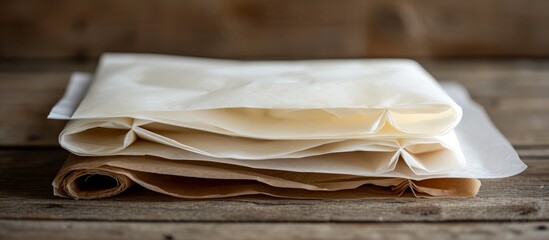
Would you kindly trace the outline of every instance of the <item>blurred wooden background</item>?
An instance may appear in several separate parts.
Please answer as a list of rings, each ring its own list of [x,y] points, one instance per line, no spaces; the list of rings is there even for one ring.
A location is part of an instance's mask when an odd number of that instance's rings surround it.
[[[0,59],[64,59],[68,60],[93,59],[105,51],[146,52],[215,57],[254,59],[277,58],[407,57],[541,57],[549,55],[549,1],[543,0],[402,0],[185,0],[23,0],[0,0]]]

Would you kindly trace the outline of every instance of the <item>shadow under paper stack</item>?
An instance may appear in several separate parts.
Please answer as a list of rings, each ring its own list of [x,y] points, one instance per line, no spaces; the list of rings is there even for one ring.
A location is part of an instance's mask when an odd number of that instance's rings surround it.
[[[456,84],[446,84],[444,89],[416,62],[408,60],[323,60],[301,61],[237,61],[137,54],[104,54],[95,74],[74,74],[66,94],[50,113],[50,118],[70,120],[60,136],[60,144],[72,153],[53,182],[55,195],[80,199],[104,198],[118,194],[137,184],[153,191],[184,198],[214,198],[253,194],[262,194],[287,198],[322,198],[337,199],[398,197],[404,194],[419,197],[469,197],[477,195],[480,185],[478,178],[506,177],[519,173],[526,167],[509,144],[493,126],[485,114],[468,96],[465,90]]]

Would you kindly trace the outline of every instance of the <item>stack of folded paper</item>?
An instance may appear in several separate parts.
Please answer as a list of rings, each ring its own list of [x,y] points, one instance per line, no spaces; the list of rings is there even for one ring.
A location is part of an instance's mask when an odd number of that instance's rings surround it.
[[[184,198],[211,198],[258,194],[289,198],[329,198],[334,199],[396,197],[406,195],[421,197],[468,197],[476,195],[480,186],[479,178],[505,177],[519,173],[526,167],[509,144],[493,126],[480,108],[470,100],[465,91],[456,84],[446,85],[446,91],[416,62],[408,60],[324,60],[302,61],[237,61],[135,54],[107,54],[102,57],[95,75],[75,74],[65,96],[53,109],[50,118],[71,119],[60,135],[60,144],[72,153],[53,182],[55,195],[80,199],[102,198],[116,195],[136,184],[157,192]]]

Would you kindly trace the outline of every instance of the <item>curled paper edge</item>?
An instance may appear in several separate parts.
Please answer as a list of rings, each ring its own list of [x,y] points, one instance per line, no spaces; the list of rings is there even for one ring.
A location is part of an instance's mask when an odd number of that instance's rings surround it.
[[[70,79],[65,92],[61,99],[54,105],[49,114],[47,118],[49,119],[66,120],[70,119],[84,97],[91,83],[93,78],[92,74],[88,73],[80,72],[75,72],[71,74]]]
[[[492,122],[483,107],[472,99],[465,87],[456,82],[440,82],[444,89],[462,108],[464,116],[458,125],[455,130],[466,160],[466,168],[473,177],[485,179],[510,177],[519,174],[527,168],[527,165],[523,163],[514,148]]]

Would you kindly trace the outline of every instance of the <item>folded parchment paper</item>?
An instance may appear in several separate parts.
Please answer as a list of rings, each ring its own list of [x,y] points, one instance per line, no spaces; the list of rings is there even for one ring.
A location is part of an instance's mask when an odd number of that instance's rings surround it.
[[[151,155],[174,159],[223,161],[227,159],[249,160],[300,159],[302,163],[316,161],[336,165],[343,161],[369,160],[359,168],[363,174],[379,174],[393,171],[400,156],[416,175],[440,174],[461,169],[466,165],[458,142],[452,130],[461,117],[461,109],[415,61],[406,60],[243,61],[222,60],[135,54],[108,54],[103,56],[92,85],[60,136],[61,145],[75,154],[85,156],[132,155]],[[175,158],[165,155],[164,145],[181,149]],[[265,164],[250,162],[245,165]]]
[[[55,194],[59,196],[90,199],[116,195],[136,183],[152,190],[175,196],[191,198],[223,197],[257,193],[290,198],[358,198],[400,196],[408,188],[418,197],[466,197],[475,195],[480,185],[476,179],[511,176],[525,169],[515,151],[491,123],[481,108],[472,101],[461,86],[447,83],[444,88],[462,107],[465,114],[461,124],[452,132],[461,117],[462,110],[419,65],[412,61],[398,60],[348,60],[277,62],[249,62],[142,55],[116,55],[103,56],[96,78],[83,101],[79,102],[91,80],[91,74],[75,74],[64,97],[52,110],[49,118],[72,119],[60,135],[61,145],[70,151],[81,156],[71,156],[54,181]],[[314,89],[321,94],[305,93],[303,97],[293,90],[297,87],[306,91]],[[291,99],[276,97],[278,93]],[[413,87],[408,81],[416,81]]]
[[[129,120],[138,119],[143,125],[153,121],[156,129],[164,127],[172,129],[174,125],[182,129],[187,128],[228,135],[264,139],[344,139],[370,136],[434,136],[448,132],[459,123],[462,113],[460,107],[445,93],[431,76],[416,62],[409,60],[320,60],[298,61],[237,61],[139,54],[105,54],[101,59],[95,78],[86,95],[69,119],[90,119],[87,129],[102,128],[116,128]],[[72,140],[64,138],[65,132],[61,135],[61,144],[70,149]],[[72,129],[66,129],[72,134],[79,131]]]
[[[211,163],[195,161],[176,161],[153,157],[114,156],[108,157],[80,157],[72,155],[61,169],[53,184],[56,196],[84,199],[102,198],[119,194],[136,183],[149,189],[174,196],[200,198],[262,193],[275,196],[297,198],[350,198],[395,197],[400,196],[407,188],[412,189],[415,196],[426,197],[460,197],[475,196],[480,185],[478,181],[469,177],[490,178],[505,177],[517,174],[526,168],[510,145],[493,126],[482,109],[469,98],[465,89],[456,83],[442,83],[443,88],[462,106],[465,113],[460,125],[456,129],[456,133],[465,151],[466,164],[465,171],[453,173],[453,177],[431,175],[431,180],[417,176],[411,180],[406,180],[405,175],[411,173],[401,164],[397,166],[403,174],[399,175],[397,170],[386,177],[371,177],[362,170],[365,161],[341,161],[336,164],[325,164],[321,161],[294,159],[271,161],[245,161],[233,159],[217,159],[204,157],[190,160],[211,160]],[[86,87],[91,79],[88,74],[75,74],[71,80],[67,95]],[[160,151],[166,159],[181,159],[181,150],[167,146],[156,149],[163,145],[156,145],[155,149]],[[79,97],[75,96],[61,100],[65,106],[77,106]],[[56,105],[57,111],[65,115],[75,110]],[[231,173],[231,169],[244,169],[244,172]],[[285,172],[292,177],[278,177]],[[334,187],[347,189],[332,190],[327,187]],[[279,184],[274,186],[267,184],[274,181]],[[324,191],[312,190],[325,187]],[[204,168],[208,170],[210,175],[206,175]],[[272,175],[266,175],[261,172],[266,171]],[[315,178],[317,182],[306,181]],[[218,179],[222,176],[229,180]],[[226,178],[232,173],[233,178]],[[288,185],[294,187],[289,190]],[[332,181],[334,185],[328,186]]]
[[[187,160],[200,160],[225,163],[263,169],[303,171],[340,174],[348,174],[364,176],[405,177],[416,179],[423,179],[419,176],[406,176],[401,174],[383,173],[392,171],[399,154],[406,160],[406,148],[399,149],[398,154],[394,154],[394,150],[398,143],[405,147],[405,138],[397,141],[377,140],[375,144],[360,147],[377,153],[364,152],[362,156],[376,154],[376,158],[371,158],[368,162],[358,161],[354,158],[343,155],[326,158],[303,158],[299,161],[289,158],[273,160],[274,156],[263,155],[262,161],[245,161],[251,157],[243,154],[248,154],[256,157],[261,155],[256,149],[262,147],[257,144],[245,151],[241,151],[233,145],[235,141],[219,141],[216,145],[231,146],[223,148],[226,155],[221,158],[210,157],[202,151],[200,155],[174,147],[169,144],[177,145],[177,143],[157,144],[153,141],[138,141],[124,148],[119,154],[139,156],[144,155],[153,155],[168,159]],[[465,89],[458,84],[452,83],[442,83],[444,88],[462,107],[467,116],[462,119],[461,123],[455,130],[459,144],[453,143],[440,137],[434,138],[415,138],[415,141],[426,142],[439,139],[441,144],[423,144],[421,149],[414,149],[415,152],[429,150],[444,150],[432,152],[444,153],[445,148],[438,148],[444,144],[448,148],[459,146],[464,149],[463,153],[466,160],[464,169],[455,169],[439,175],[429,171],[429,162],[436,165],[437,161],[425,161],[421,164],[413,165],[412,169],[420,175],[430,174],[440,177],[461,177],[494,178],[512,176],[524,170],[526,166],[520,161],[517,154],[512,147],[492,124],[488,117],[480,107],[470,99]],[[91,80],[91,74],[76,73],[72,77],[66,94],[53,109],[51,115],[55,118],[70,118],[82,96],[74,93],[83,93]],[[284,146],[291,150],[299,149],[300,145],[295,141]],[[91,140],[90,146],[94,145],[101,146],[105,141]],[[336,152],[341,152],[332,148],[319,153]],[[296,151],[294,157],[302,157],[307,156]],[[439,161],[449,165],[447,160],[452,158],[445,158]],[[350,148],[348,153],[354,157],[356,153]],[[361,138],[351,143],[367,142]],[[463,163],[460,159],[457,165],[451,165],[459,168]],[[276,151],[281,150],[280,146],[274,145]],[[407,164],[414,163],[409,157]],[[75,151],[81,155],[94,155],[84,154],[80,151]],[[315,142],[326,142],[326,139]],[[390,161],[382,160],[376,159],[390,159]],[[107,144],[110,149],[112,144]],[[459,153],[462,151],[453,151]]]

